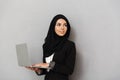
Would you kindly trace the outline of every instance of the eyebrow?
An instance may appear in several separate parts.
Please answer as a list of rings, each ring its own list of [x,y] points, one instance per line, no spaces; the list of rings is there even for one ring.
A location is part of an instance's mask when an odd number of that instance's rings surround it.
[[[58,22],[57,21],[57,25],[59,23],[60,24],[62,23]],[[63,24],[68,24],[66,22]]]

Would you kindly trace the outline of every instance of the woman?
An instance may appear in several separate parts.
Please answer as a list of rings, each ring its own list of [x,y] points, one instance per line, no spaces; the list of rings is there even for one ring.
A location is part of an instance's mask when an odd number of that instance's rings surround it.
[[[25,67],[34,71],[39,75],[41,75],[45,74],[45,80],[69,80],[69,75],[73,73],[75,63],[76,51],[75,45],[73,41],[68,40],[70,33],[70,25],[67,19],[64,15],[60,14],[59,14],[55,16],[51,22],[47,36],[45,39],[45,43],[43,45],[43,63],[35,64],[33,65],[34,67]],[[39,67],[41,68],[33,68],[35,67]]]

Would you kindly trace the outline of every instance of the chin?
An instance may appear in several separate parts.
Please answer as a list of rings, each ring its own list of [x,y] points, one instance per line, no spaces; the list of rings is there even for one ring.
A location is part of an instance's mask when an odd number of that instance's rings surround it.
[[[61,35],[61,37],[65,35],[66,34],[59,34],[60,37]]]

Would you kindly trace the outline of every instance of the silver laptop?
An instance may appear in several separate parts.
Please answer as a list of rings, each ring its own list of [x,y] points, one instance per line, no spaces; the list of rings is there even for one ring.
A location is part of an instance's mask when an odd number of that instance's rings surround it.
[[[32,65],[30,59],[30,54],[29,56],[28,51],[27,44],[25,43],[21,44],[17,44],[16,46],[16,50],[18,62],[19,67],[20,66],[31,66]]]
[[[28,51],[27,44],[25,43],[21,43],[23,44],[17,44],[16,46],[16,50],[18,63],[19,66],[24,66],[22,67],[28,66],[40,68],[44,68],[45,67],[32,66],[31,59],[30,61],[30,56]]]

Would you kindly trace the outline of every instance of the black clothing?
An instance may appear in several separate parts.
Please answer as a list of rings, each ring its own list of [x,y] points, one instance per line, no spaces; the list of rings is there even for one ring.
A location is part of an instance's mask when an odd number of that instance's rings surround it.
[[[51,61],[55,62],[55,64],[52,69],[51,68],[49,72],[48,73],[46,69],[42,69],[42,73],[39,75],[45,74],[45,80],[69,80],[68,77],[69,75],[73,73],[75,61],[76,54],[76,50],[74,42],[68,40],[70,33],[70,25],[67,19],[64,15],[58,14],[60,15],[56,15],[51,22],[49,30],[46,38],[45,39],[45,43],[43,45],[43,62],[46,63],[45,58],[50,56],[50,55],[54,53],[53,60]],[[65,35],[63,36],[58,36],[55,31],[55,26],[58,19],[64,19],[66,21],[67,25],[66,28],[67,26],[67,31]]]
[[[70,34],[70,25],[67,19],[64,15],[60,14],[58,15],[57,15],[52,19],[48,32],[47,37],[45,39],[45,43],[43,45],[43,54],[44,52],[46,56],[49,56],[54,52],[58,50],[62,47],[64,43],[68,38]],[[66,21],[67,25],[66,28],[67,26],[67,31],[65,35],[63,36],[58,36],[55,32],[55,26],[58,19],[64,19]]]
[[[76,51],[76,50],[74,42],[67,40],[66,41],[63,46],[59,51],[56,51],[53,57],[53,61],[55,62],[55,67],[54,65],[53,69],[51,69],[48,73],[45,68],[44,70],[43,68],[43,70],[42,74],[39,75],[46,74],[45,76],[45,80],[69,80],[68,77],[69,75],[73,73],[75,63]],[[47,56],[43,55],[43,62],[45,62],[45,57]]]

